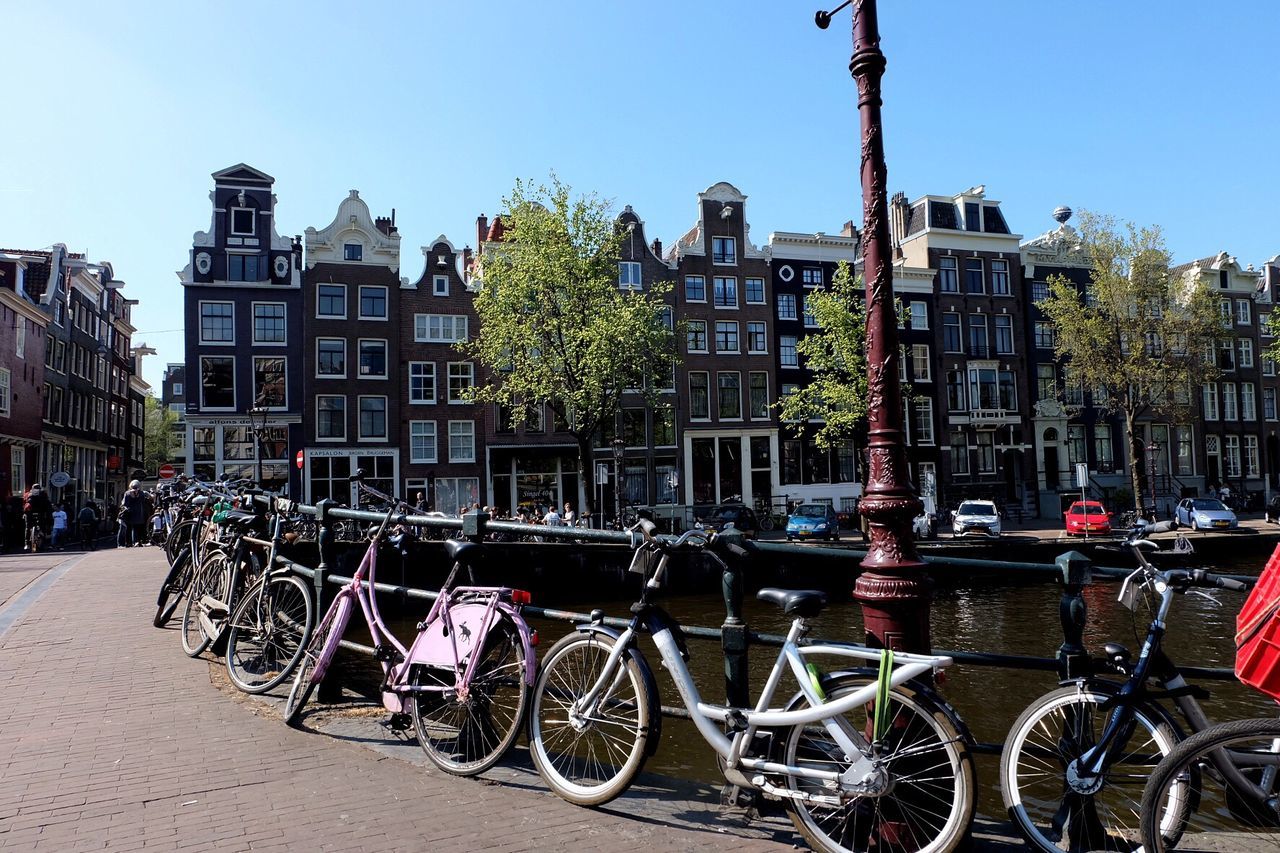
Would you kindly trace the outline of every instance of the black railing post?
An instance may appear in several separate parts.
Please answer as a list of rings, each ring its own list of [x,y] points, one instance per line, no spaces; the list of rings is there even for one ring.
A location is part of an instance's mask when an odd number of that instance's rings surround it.
[[[481,542],[486,538],[489,515],[481,509],[473,509],[463,514],[462,519],[463,523],[462,532],[463,537],[477,543]]]
[[[726,548],[718,552],[725,555],[725,567],[722,574],[722,593],[726,610],[726,618],[722,625],[722,645],[725,661],[726,704],[733,707],[749,707],[748,660],[748,627],[742,616],[743,594],[742,559],[729,554],[730,548]],[[742,532],[731,527],[717,537],[730,546],[744,547],[745,541]]]
[[[1091,562],[1087,556],[1072,550],[1057,557],[1056,562],[1062,575],[1063,589],[1060,605],[1060,618],[1064,640],[1057,653],[1059,676],[1063,681],[1088,675],[1090,658],[1083,644],[1083,633],[1087,623],[1087,604],[1082,594],[1083,587],[1091,583]]]
[[[329,509],[335,505],[331,499],[323,499],[316,504],[318,563],[314,573],[314,594],[317,619],[323,618],[332,602],[334,596],[328,589],[327,577],[334,567],[335,562],[334,545],[334,535],[328,515]],[[335,702],[341,699],[341,686],[336,667],[331,666],[318,686],[317,695],[318,700],[324,702]]]

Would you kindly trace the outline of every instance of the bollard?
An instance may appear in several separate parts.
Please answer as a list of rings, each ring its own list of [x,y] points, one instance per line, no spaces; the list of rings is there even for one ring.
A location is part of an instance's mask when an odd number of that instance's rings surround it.
[[[328,590],[327,576],[334,567],[334,537],[328,517],[328,510],[335,505],[331,499],[323,499],[316,504],[318,563],[314,573],[314,589],[317,618],[323,618],[335,596]],[[316,689],[317,700],[323,702],[340,702],[342,690],[336,667],[331,667]]]
[[[1083,632],[1087,622],[1087,604],[1082,594],[1083,587],[1091,583],[1091,560],[1076,550],[1059,555],[1055,561],[1062,574],[1063,590],[1060,605],[1060,618],[1064,641],[1059,648],[1057,656],[1060,679],[1064,681],[1087,676],[1090,670],[1090,657],[1083,644]]]
[[[735,707],[749,707],[748,660],[748,626],[742,618],[743,592],[742,559],[734,555],[726,548],[719,551],[726,563],[722,575],[722,593],[726,610],[726,617],[722,627],[722,647],[725,660],[725,680],[727,705]],[[727,545],[741,548],[745,547],[745,537],[739,529],[729,528],[717,537]]]

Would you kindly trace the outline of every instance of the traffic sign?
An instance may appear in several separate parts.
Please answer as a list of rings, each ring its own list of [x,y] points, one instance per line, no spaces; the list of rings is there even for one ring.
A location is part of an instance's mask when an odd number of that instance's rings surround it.
[[[608,482],[610,473],[608,463],[597,463],[596,468],[596,479],[598,483]]]
[[[304,452],[301,450],[299,450],[296,455],[295,459],[296,467],[301,470],[304,466]]]
[[[67,486],[72,480],[71,476],[66,471],[60,471],[51,475],[49,479],[49,484],[56,488],[61,488]]]
[[[1075,470],[1076,487],[1083,489],[1087,487],[1089,480],[1089,473],[1087,463],[1076,463]]]
[[[172,479],[175,475],[175,469],[173,465],[168,463],[165,463],[158,468],[158,477],[161,479]]]

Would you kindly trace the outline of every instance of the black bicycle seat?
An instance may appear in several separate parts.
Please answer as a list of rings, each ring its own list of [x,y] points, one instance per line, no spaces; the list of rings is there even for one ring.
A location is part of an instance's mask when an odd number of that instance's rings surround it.
[[[483,550],[481,545],[469,541],[449,539],[445,543],[446,552],[452,561],[466,565],[476,563]]]
[[[782,608],[784,613],[788,615],[795,615],[806,618],[817,616],[827,604],[827,597],[824,592],[813,590],[790,590],[774,588],[766,588],[759,590],[757,596],[758,600],[772,603]]]

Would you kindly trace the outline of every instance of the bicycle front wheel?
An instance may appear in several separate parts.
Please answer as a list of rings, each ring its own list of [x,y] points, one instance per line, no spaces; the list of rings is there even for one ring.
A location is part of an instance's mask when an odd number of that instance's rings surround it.
[[[925,692],[903,683],[889,695],[887,735],[874,748],[874,762],[887,776],[887,790],[879,796],[852,796],[839,806],[789,798],[784,803],[797,830],[813,848],[826,851],[875,851],[879,853],[935,853],[952,850],[963,840],[972,822],[976,806],[974,765],[966,742],[947,710]],[[796,726],[783,733],[783,764],[843,774],[852,764],[823,725]],[[868,685],[868,678],[853,675],[834,678],[822,685],[832,702]],[[787,787],[801,794],[830,797],[833,791],[818,780],[786,777]],[[871,735],[873,705],[869,704],[850,711],[846,717],[856,730]]]
[[[1014,724],[1001,755],[1000,777],[1004,801],[1013,824],[1032,846],[1044,851],[1136,851],[1139,845],[1139,812],[1143,786],[1162,757],[1174,749],[1177,735],[1155,709],[1141,705],[1135,707],[1129,732],[1121,732],[1116,753],[1098,780],[1080,779],[1076,761],[1097,744],[1114,709],[1100,709],[1116,691],[1096,685],[1077,685],[1051,691],[1029,706]],[[1175,800],[1165,820],[1176,821],[1181,800]]]
[[[609,802],[625,791],[646,760],[652,713],[648,686],[639,665],[630,653],[621,656],[592,709],[581,708],[580,701],[605,672],[604,667],[617,640],[606,635],[574,633],[560,640],[551,650],[542,666],[530,711],[530,751],[535,765],[546,784],[559,796],[578,805],[596,806]]]
[[[419,666],[411,681],[421,692],[415,692],[410,708],[418,740],[429,759],[439,768],[453,775],[470,776],[482,773],[498,762],[514,744],[523,722],[529,690],[527,674],[531,662],[527,660],[522,636],[517,626],[507,618],[497,620],[486,637],[469,684],[459,685],[453,668]]]
[[[1280,719],[1267,718],[1227,722],[1202,731],[1179,743],[1158,766],[1144,789],[1142,801],[1141,836],[1144,851],[1189,850],[1219,851],[1226,850],[1253,851],[1280,850],[1280,818],[1276,798],[1280,790]],[[1226,778],[1219,768],[1229,763],[1241,774],[1246,786],[1242,789]],[[1177,821],[1159,819],[1170,812],[1169,802],[1185,800],[1188,806]]]
[[[288,679],[302,655],[315,620],[310,590],[300,578],[291,574],[270,577],[265,589],[261,582],[243,596],[231,618],[225,660],[230,680],[242,691],[253,694],[269,691]]]
[[[229,569],[228,560],[224,554],[217,553],[211,555],[206,559],[191,583],[184,611],[181,638],[183,650],[189,657],[197,657],[203,653],[212,642],[213,638],[206,633],[204,626],[199,617],[202,610],[202,600],[206,594],[220,600],[225,596],[229,580]]]
[[[294,679],[283,709],[284,720],[288,726],[296,726],[300,720],[302,710],[317,685],[323,678],[336,652],[346,628],[351,612],[352,603],[350,594],[341,594],[335,600],[305,646],[303,656],[297,667]]]

